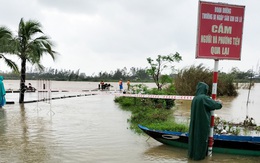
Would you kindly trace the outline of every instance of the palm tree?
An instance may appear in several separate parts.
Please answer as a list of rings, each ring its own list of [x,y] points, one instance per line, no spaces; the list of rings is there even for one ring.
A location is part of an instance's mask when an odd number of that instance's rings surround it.
[[[21,18],[18,29],[18,35],[16,36],[12,36],[12,41],[4,48],[3,49],[8,52],[17,55],[20,60],[21,60],[20,81],[20,92],[19,103],[23,103],[24,101],[25,84],[26,76],[26,63],[27,61],[31,63],[33,66],[34,64],[39,67],[37,68],[44,69],[43,65],[41,65],[40,61],[42,57],[45,53],[49,54],[52,58],[54,61],[56,57],[56,52],[52,50],[53,43],[49,40],[51,39],[45,35],[44,34],[41,29],[41,25],[38,21],[30,20],[26,22],[24,22],[23,18]]]
[[[12,40],[12,34],[10,30],[8,28],[4,27],[0,27],[0,59],[3,59],[7,66],[14,70],[16,72],[18,72],[18,65],[17,67],[16,63],[9,59],[5,57],[6,56],[2,53],[6,53],[5,47],[8,47],[5,45],[8,45]]]

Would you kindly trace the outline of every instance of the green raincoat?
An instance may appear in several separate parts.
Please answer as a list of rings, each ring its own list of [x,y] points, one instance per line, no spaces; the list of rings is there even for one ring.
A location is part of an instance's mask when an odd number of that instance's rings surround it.
[[[212,99],[208,96],[207,97],[208,90],[209,88],[207,84],[202,82],[199,82],[196,88],[196,94],[192,101],[191,108],[191,114],[189,130],[189,139],[188,154],[189,158],[193,159],[194,160],[201,160],[205,158],[207,154],[208,144],[208,140],[210,128],[210,123],[211,115],[210,111],[217,109],[221,109],[223,105],[219,102],[217,102]]]
[[[0,76],[0,107],[4,106],[6,102],[5,97],[6,92],[4,87],[3,80],[3,76]]]

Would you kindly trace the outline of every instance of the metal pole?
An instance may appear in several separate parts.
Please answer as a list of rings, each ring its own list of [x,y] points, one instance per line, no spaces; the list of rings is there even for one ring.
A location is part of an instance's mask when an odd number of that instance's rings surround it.
[[[217,88],[218,74],[218,70],[219,60],[217,59],[215,59],[214,66],[213,77],[212,94],[212,99],[215,100],[216,100],[217,94]],[[208,156],[212,156],[213,143],[213,139],[214,125],[214,111],[211,111],[211,118],[210,129],[208,145]]]

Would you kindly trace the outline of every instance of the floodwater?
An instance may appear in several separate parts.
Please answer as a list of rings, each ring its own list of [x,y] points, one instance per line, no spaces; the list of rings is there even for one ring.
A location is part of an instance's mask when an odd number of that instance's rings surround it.
[[[18,93],[13,93],[7,94],[7,101],[14,101],[15,104],[5,105],[0,111],[0,163],[7,163],[11,162],[16,163],[72,163],[76,162],[103,163],[123,163],[137,163],[160,162],[164,163],[183,162],[193,162],[187,159],[187,150],[166,146],[144,135],[139,135],[130,130],[127,120],[132,115],[128,112],[122,110],[113,102],[114,96],[112,92],[103,92],[96,95],[92,95],[67,98],[35,103],[27,103],[23,105],[18,105]],[[217,112],[218,115],[234,120],[243,119],[244,113],[247,113],[244,105],[247,94],[247,90],[240,90],[240,95],[234,99],[226,99],[223,110]],[[96,88],[98,83],[84,82],[53,82],[50,84],[52,89],[57,90],[69,90],[69,92],[53,92],[50,97],[78,94],[76,95],[90,93],[79,90],[91,90]],[[217,154],[213,154],[213,156],[200,162],[258,162],[259,157],[249,157],[233,155]],[[254,106],[258,105],[256,88],[260,90],[260,85],[256,85],[252,91],[250,97],[257,97],[251,99],[249,105],[248,113],[259,117],[254,117],[259,124],[260,119],[258,110]],[[188,112],[188,106],[184,103],[178,103],[177,108],[177,114],[187,118]],[[19,81],[4,81],[6,89],[15,89],[19,87]],[[25,93],[25,100],[30,100],[39,98],[39,94],[35,93]],[[112,83],[113,87],[116,92],[117,83]],[[33,86],[40,84],[31,80]],[[40,97],[49,96],[45,94],[40,94]],[[148,86],[153,88],[153,83]]]
[[[259,101],[260,93],[260,83],[256,83],[251,89],[249,92],[249,90],[242,87],[242,88],[238,89],[238,95],[236,98],[232,97],[216,97],[219,99],[223,102],[223,106],[221,110],[218,110],[214,111],[215,115],[219,117],[224,120],[236,123],[243,122],[247,116],[254,119],[254,122],[258,125],[260,125],[260,99]],[[177,106],[174,108],[176,109],[175,114],[178,118],[182,120],[183,122],[188,121],[190,114],[190,109],[191,101],[177,101]]]

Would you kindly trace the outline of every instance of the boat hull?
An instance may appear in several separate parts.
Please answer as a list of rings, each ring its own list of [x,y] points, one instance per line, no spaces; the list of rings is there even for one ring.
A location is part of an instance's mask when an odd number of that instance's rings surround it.
[[[260,156],[260,137],[246,136],[241,136],[221,135],[214,135],[213,153],[214,152],[219,153],[234,154],[241,155]],[[164,144],[176,147],[188,149],[188,134],[186,133],[167,131],[153,130],[148,128],[141,125],[138,125],[140,129],[146,133],[148,135],[158,141]]]

